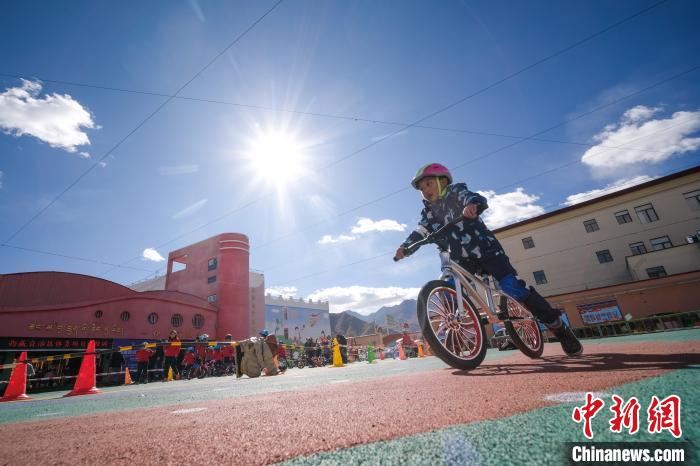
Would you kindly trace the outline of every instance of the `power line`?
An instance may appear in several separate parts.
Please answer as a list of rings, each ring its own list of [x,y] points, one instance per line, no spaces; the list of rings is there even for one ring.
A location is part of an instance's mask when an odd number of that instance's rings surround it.
[[[0,75],[20,79],[37,79],[41,81],[83,87],[162,97],[245,108],[252,109],[286,113],[332,119],[337,119],[363,123],[368,123],[402,127],[402,132],[407,125],[412,128],[443,132],[512,139],[523,139],[523,136],[485,131],[414,124],[404,122],[375,119],[358,116],[336,114],[321,112],[312,112],[250,104],[245,104],[228,101],[181,96],[177,96],[168,94],[119,88],[43,78],[36,76],[28,76],[0,73]],[[581,146],[590,146],[591,144],[586,142],[530,137],[531,141]],[[627,148],[631,150],[643,152],[658,153],[663,152],[658,150],[635,148]]]
[[[94,163],[63,190],[49,203],[26,222],[9,237],[0,246],[4,247],[52,206],[64,195],[84,178],[88,174],[106,158],[119,147],[132,135],[136,132],[177,96],[184,89],[198,77],[225,53],[246,35],[285,0],[278,0],[275,4],[241,33],[219,53],[213,58],[178,89],[173,95],[169,97],[162,103],[135,127],[106,152],[101,158]]]
[[[154,272],[150,270],[141,268],[115,264],[109,262],[93,259],[70,255],[58,253],[30,248],[9,245],[5,245],[4,247],[19,250],[64,258],[103,265],[113,266],[115,268],[123,268],[138,271],[144,271],[153,274]]]
[[[323,170],[340,163],[411,127],[416,127],[421,123],[493,88],[535,67],[567,52],[667,2],[669,0],[662,0],[654,4],[616,22],[601,30],[557,51],[474,92],[410,124],[404,125],[398,130],[332,162],[321,168]],[[109,155],[131,135],[175,97],[189,84],[239,40],[282,2],[280,0],[260,18],[237,38],[176,92],[171,96],[140,124],[85,172],[48,205],[27,222],[0,246],[5,246],[63,195],[76,184],[100,162]],[[263,197],[237,208],[213,220],[158,247],[171,243],[184,236],[214,223],[263,199]],[[533,136],[522,139],[497,151],[513,146],[527,140],[532,140],[534,136],[544,133],[554,128],[552,127]],[[379,199],[384,199],[392,196],[407,189],[407,187],[384,196]],[[344,215],[363,207],[361,206],[342,213]],[[375,200],[362,205],[366,206],[379,201]],[[474,159],[455,168],[457,168],[477,160]],[[483,154],[479,159],[487,157],[492,154]],[[141,256],[137,256],[124,263],[130,262]],[[563,125],[565,122],[554,127]]]
[[[671,81],[700,68],[699,64],[670,77],[656,82],[638,91],[633,92],[614,101],[603,105],[551,127],[550,130],[577,119],[608,107],[614,104]],[[192,233],[219,221],[264,199],[260,198],[236,208],[218,217],[182,234],[156,246],[156,250],[178,240]],[[552,173],[561,169],[581,163],[577,157],[577,159],[508,184],[494,188],[497,191]],[[344,211],[336,215],[334,220],[370,205],[377,203],[409,189],[408,187],[404,187]],[[280,236],[250,249],[254,250],[260,249],[273,243],[329,222],[324,220]],[[605,147],[606,150],[627,149],[627,144],[664,132],[686,123],[685,119],[675,125],[660,130],[634,139],[625,144],[613,147]],[[456,170],[473,161],[482,159],[501,151],[506,147],[512,147],[513,143],[493,151],[481,155],[454,168]],[[112,267],[97,276],[102,276],[141,257],[139,254],[120,264],[108,264]],[[81,260],[82,258],[61,254],[55,254],[63,257]],[[52,254],[47,252],[36,250],[31,250],[32,252]],[[549,130],[544,130],[534,134],[542,134]],[[532,138],[523,137],[521,142]],[[163,269],[159,268],[155,272]]]
[[[411,127],[416,127],[420,123],[488,90],[538,65],[543,63],[601,35],[620,25],[633,19],[667,2],[669,0],[662,0],[601,30],[523,68],[465,97],[410,124],[402,125],[400,129],[387,135],[320,168],[320,170],[324,170],[340,163],[382,142]],[[700,65],[696,65],[690,69],[666,79],[607,104],[584,113],[575,118],[569,119],[559,124],[529,136],[520,138],[513,136],[519,140],[512,144],[507,145],[459,165],[455,169],[461,168],[466,165],[490,156],[526,141],[533,140],[538,136],[570,122],[605,108],[633,96],[647,91],[652,88],[696,70]],[[226,214],[191,231],[190,233],[210,225],[263,199],[263,196],[257,200],[235,209]],[[379,199],[363,204],[363,206],[369,205],[409,189],[404,188],[383,196]],[[267,245],[282,238],[300,232],[297,231],[263,244],[253,249]],[[299,231],[305,231],[319,224],[326,223],[323,221]],[[341,213],[345,215],[360,208],[360,207]],[[351,117],[341,117],[346,119],[355,118]],[[381,122],[378,120],[370,120],[374,122]],[[108,273],[111,269],[102,274]],[[435,129],[435,127],[425,127]],[[127,263],[136,258],[132,258]],[[389,124],[395,123],[383,122]]]
[[[638,235],[651,230],[673,226],[673,225],[699,219],[697,217],[694,219],[686,219],[668,224],[661,225],[647,229],[642,232],[633,232],[606,239],[562,249],[532,257],[525,259],[529,260],[538,258],[553,254],[558,254],[572,250],[577,249],[612,240],[634,235]],[[285,280],[283,284],[271,285],[271,287],[278,286],[282,286],[316,276],[325,274],[377,259],[395,253],[392,251],[376,255],[362,260],[356,261],[323,271],[294,278],[290,280]],[[679,170],[674,169],[663,173],[665,175]],[[681,168],[681,170],[695,166],[697,164],[693,164]]]
[[[545,130],[534,133],[538,135],[559,127],[595,112],[603,109],[656,87],[678,78],[698,69],[700,65],[696,65],[686,70],[671,77],[664,79],[642,89],[634,92],[572,118],[566,120]],[[582,162],[575,160],[506,185],[494,189],[500,190],[553,172]],[[488,152],[457,166],[453,167],[452,170],[456,170],[476,161],[484,159],[511,147],[530,139],[526,137],[520,141],[501,147],[495,150]],[[338,218],[368,205],[370,205],[402,192],[409,190],[409,187],[405,187],[353,208],[339,214],[334,218]],[[327,221],[320,221],[302,229],[292,232],[269,241],[252,249],[261,248],[275,242],[301,232],[311,230],[319,225],[327,223]],[[663,132],[685,123],[685,121],[664,129],[632,140],[632,142]],[[624,148],[625,144],[612,148],[608,150]]]

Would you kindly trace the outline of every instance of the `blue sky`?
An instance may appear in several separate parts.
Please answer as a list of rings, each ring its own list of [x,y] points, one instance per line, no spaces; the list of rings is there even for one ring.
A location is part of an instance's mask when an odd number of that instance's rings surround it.
[[[434,160],[454,169],[454,177],[489,197],[491,208],[484,219],[494,228],[578,202],[600,191],[624,187],[700,164],[700,31],[697,27],[700,4],[692,0],[670,0],[624,22],[656,1],[351,1],[283,1],[262,18],[277,2],[192,0],[177,2],[6,2],[0,20],[0,260],[0,273],[57,270],[94,275],[128,285],[164,269],[168,252],[222,232],[242,232],[251,238],[251,267],[264,272],[268,288],[302,297],[330,299],[332,309],[366,312],[415,296],[420,286],[438,273],[435,251],[430,247],[395,265],[391,254],[419,219],[420,197],[408,184],[417,167]]]

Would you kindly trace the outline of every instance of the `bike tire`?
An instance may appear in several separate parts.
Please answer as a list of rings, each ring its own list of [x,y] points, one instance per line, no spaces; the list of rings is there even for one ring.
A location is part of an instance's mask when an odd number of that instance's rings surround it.
[[[485,357],[487,348],[484,328],[479,314],[467,296],[462,296],[467,315],[463,317],[464,321],[448,323],[438,325],[438,329],[448,327],[442,341],[436,332],[434,326],[442,315],[447,318],[448,313],[454,310],[457,304],[456,297],[456,292],[453,286],[446,281],[434,280],[425,284],[419,293],[417,307],[417,316],[423,335],[435,355],[448,365],[457,369],[466,370],[478,367]],[[461,345],[470,334],[474,336],[474,345],[467,355],[460,351],[455,352],[455,342]],[[444,306],[446,314],[440,314],[439,306]],[[456,327],[460,329],[459,335],[455,331]],[[432,319],[428,314],[432,314]]]
[[[544,347],[544,342],[541,330],[537,321],[531,313],[521,304],[507,296],[508,315],[512,320],[506,320],[503,322],[509,337],[518,350],[533,360],[541,357]]]

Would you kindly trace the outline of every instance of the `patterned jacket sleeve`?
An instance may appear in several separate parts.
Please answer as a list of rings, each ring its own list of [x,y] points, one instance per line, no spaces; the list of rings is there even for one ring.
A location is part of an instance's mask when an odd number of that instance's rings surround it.
[[[469,191],[465,184],[459,184],[460,188],[458,192],[458,200],[460,203],[462,208],[467,206],[469,204],[473,204],[477,205],[477,215],[481,215],[488,207],[487,199],[483,196],[477,193]]]
[[[424,238],[433,231],[430,225],[428,217],[428,211],[425,207],[421,213],[421,218],[416,228],[406,239],[402,244],[403,248],[411,244]]]

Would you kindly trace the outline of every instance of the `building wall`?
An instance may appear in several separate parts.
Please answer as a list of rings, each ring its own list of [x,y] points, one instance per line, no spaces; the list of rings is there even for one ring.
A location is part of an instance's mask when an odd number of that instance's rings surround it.
[[[586,305],[614,300],[618,306],[622,319],[629,313],[634,319],[656,314],[675,313],[700,310],[700,270],[661,278],[649,279],[606,287],[551,296],[547,299],[555,308],[564,309],[573,328],[585,326],[580,314]]]
[[[205,298],[219,309],[215,335],[217,339],[223,339],[226,334],[231,333],[234,339],[243,339],[249,337],[250,325],[249,255],[249,244],[247,236],[236,233],[224,233],[170,253],[168,259],[168,270],[166,280],[166,289],[188,293]],[[175,264],[181,264],[185,266],[183,270],[174,271]]]
[[[684,193],[700,189],[700,169],[693,169],[677,174],[556,212],[500,229],[494,231],[521,277],[534,286],[545,296],[628,282],[635,279],[628,269],[625,257],[632,255],[630,243],[643,242],[648,252],[652,250],[650,239],[667,235],[675,246],[685,245],[687,235],[696,233],[700,228],[700,209],[684,199]],[[659,219],[650,223],[642,223],[635,211],[635,207],[651,203]],[[698,269],[698,264],[682,260],[670,268],[683,272]],[[618,224],[614,213],[627,209],[632,219],[630,223]],[[609,249],[613,262],[600,263],[595,252]],[[594,218],[600,228],[588,234],[582,222]],[[535,284],[534,271],[545,271],[547,284]],[[532,237],[535,248],[525,249],[521,240],[526,237]]]
[[[320,302],[306,301],[302,299],[287,299],[266,295],[265,300],[265,327],[277,336],[279,340],[287,343],[302,344],[309,337],[315,340],[323,336],[331,335],[329,308],[328,302]]]
[[[192,339],[200,332],[213,332],[216,324],[217,311],[203,299],[177,292],[157,291],[139,293],[115,283],[89,276],[58,272],[36,272],[0,275],[0,336],[7,337],[91,338],[132,339],[154,339],[165,338],[173,327],[183,339]],[[181,324],[174,327],[172,317],[176,315],[180,316],[175,320]],[[149,322],[150,314],[155,314],[156,318],[154,323]],[[195,329],[195,315],[202,326]]]
[[[250,271],[250,322],[249,335],[257,335],[260,330],[266,326],[265,317],[265,291],[264,276],[261,272]]]
[[[633,280],[643,280],[649,278],[649,274],[648,269],[656,267],[663,267],[667,275],[677,274],[700,268],[700,243],[691,243],[667,249],[655,251],[651,251],[645,254],[635,255],[626,257],[627,266]]]

